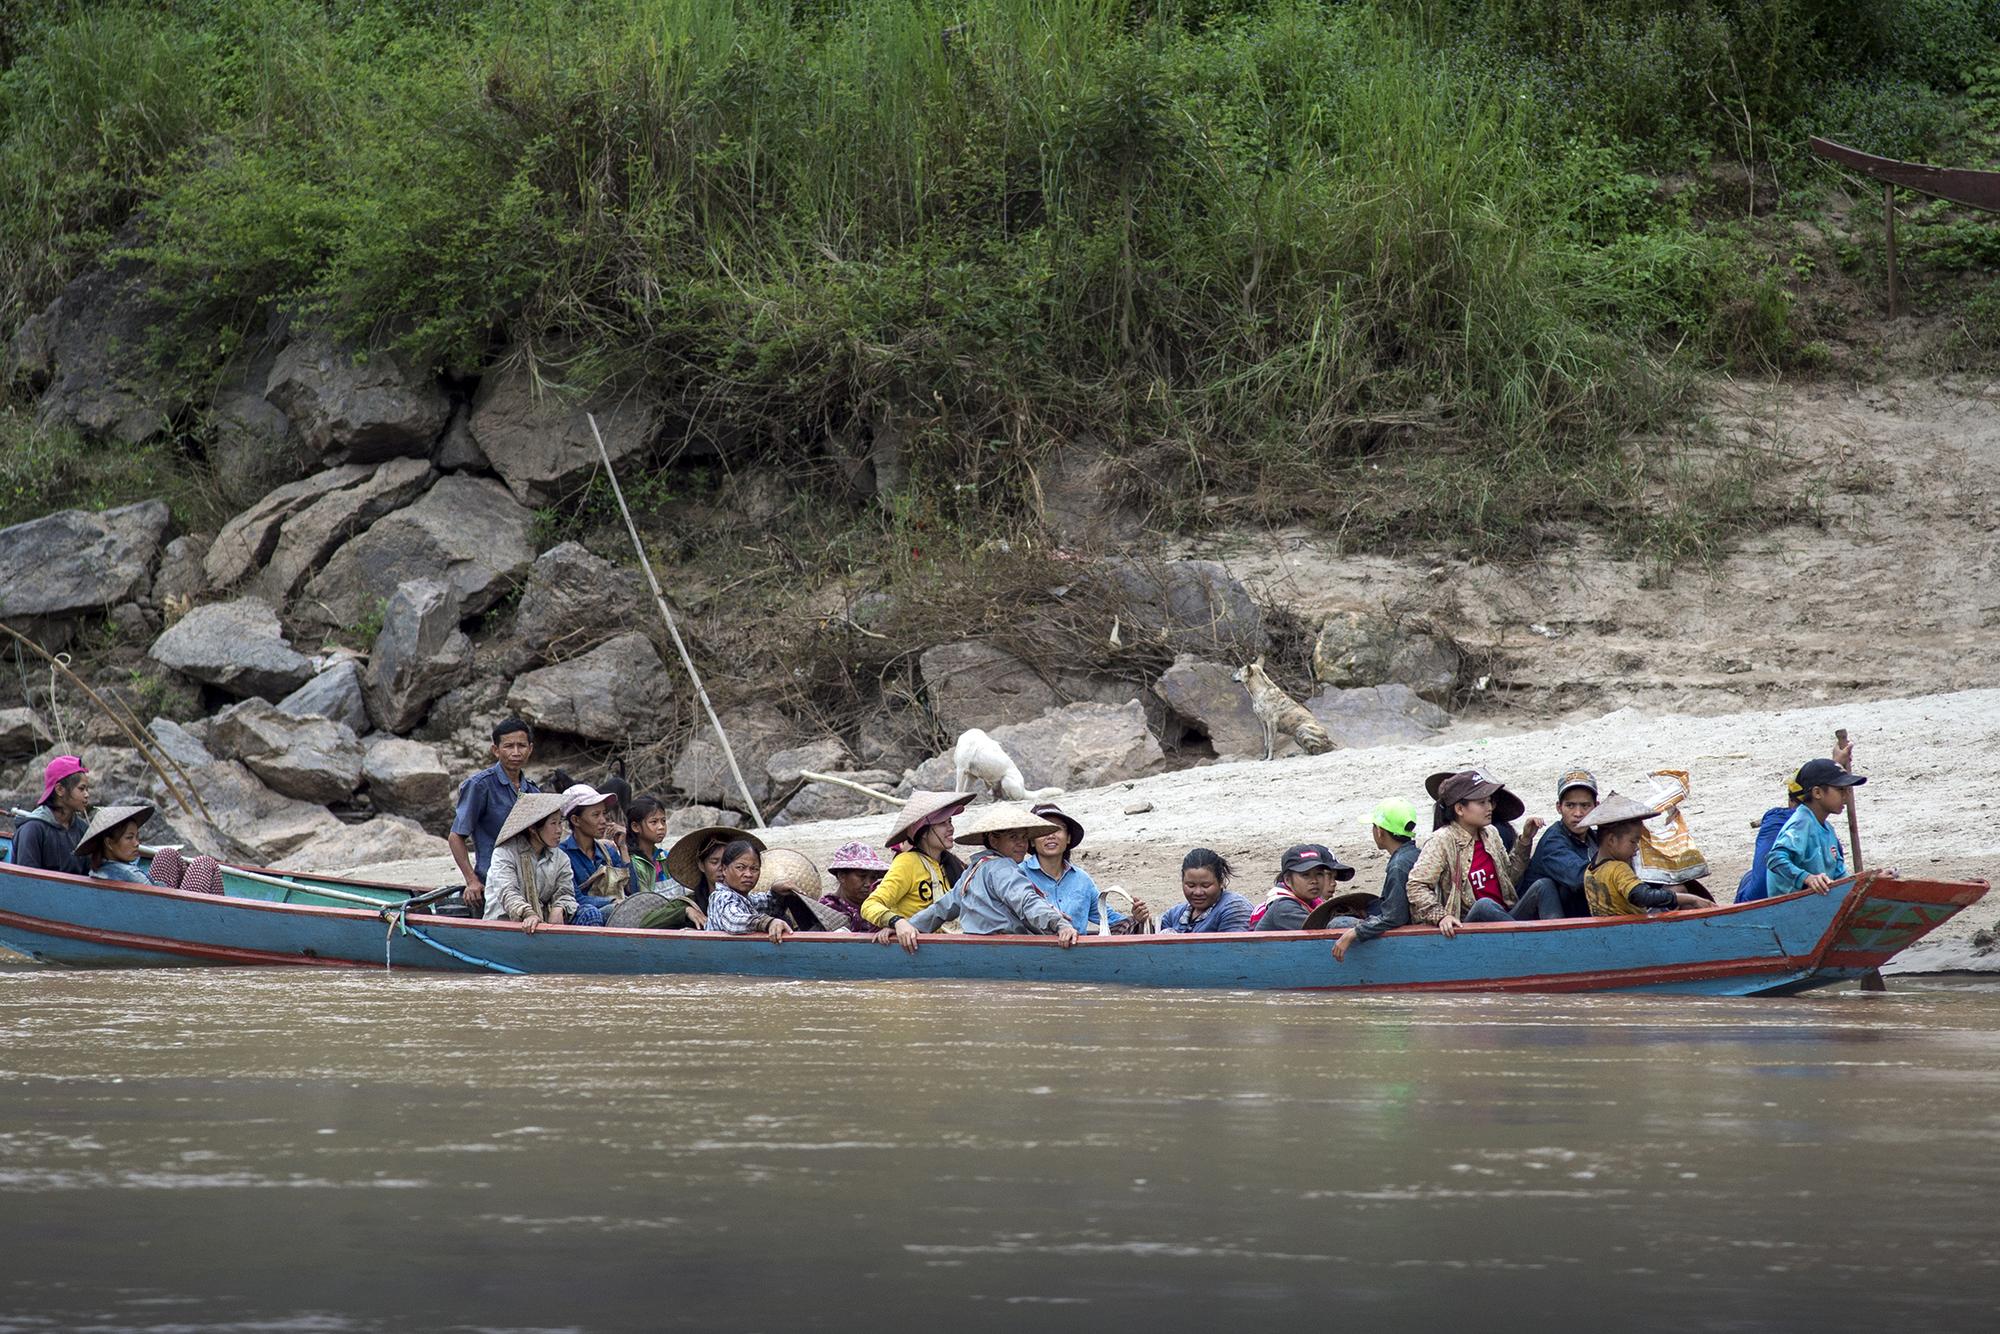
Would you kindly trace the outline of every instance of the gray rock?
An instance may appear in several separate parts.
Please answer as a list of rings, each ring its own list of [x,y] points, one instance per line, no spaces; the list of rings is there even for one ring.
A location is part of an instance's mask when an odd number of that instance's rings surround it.
[[[1323,626],[1314,646],[1314,674],[1323,684],[1351,688],[1393,683],[1405,684],[1434,703],[1449,703],[1463,667],[1463,654],[1449,638],[1389,616],[1363,612],[1348,612],[1331,617]]]
[[[314,676],[297,690],[278,701],[277,708],[283,712],[297,717],[317,716],[339,722],[358,734],[366,733],[370,724],[364,700],[361,667],[354,659],[343,657]]]
[[[596,740],[625,741],[637,736],[650,738],[658,732],[660,715],[670,702],[670,689],[663,665],[650,640],[633,632],[614,637],[585,654],[517,676],[506,698],[510,709],[537,726]]]
[[[668,843],[701,828],[719,826],[748,829],[751,823],[746,815],[734,809],[691,803],[672,812],[668,815]]]
[[[951,791],[956,778],[954,758],[950,753],[928,759],[906,772],[903,781],[897,788],[899,795],[906,795],[913,791]],[[979,787],[975,779],[973,786]]]
[[[373,471],[365,465],[342,465],[274,488],[226,522],[204,556],[204,570],[210,585],[220,590],[233,587],[261,568],[275,548],[285,519],[332,492],[358,485]]]
[[[376,466],[353,484],[330,489],[283,519],[267,561],[244,585],[247,590],[277,605],[285,605],[344,541],[369,525],[416,500],[437,476],[423,459],[395,459]]]
[[[855,818],[874,814],[891,815],[896,808],[839,785],[815,782],[806,784],[776,815],[770,817],[771,824],[776,827],[826,820]],[[865,770],[841,775],[880,791],[893,793],[898,780],[895,773],[885,770]]]
[[[442,838],[430,835],[417,822],[401,817],[384,815],[351,825],[336,821],[294,847],[274,868],[281,871],[365,874],[370,867],[386,863],[449,856],[449,848]]]
[[[443,477],[413,504],[384,517],[341,547],[308,583],[300,612],[331,626],[354,625],[371,616],[408,579],[433,578],[447,582],[458,592],[464,616],[483,613],[520,581],[534,563],[533,513],[516,503],[499,482],[462,474]]]
[[[1061,702],[1054,688],[1022,660],[994,646],[978,641],[966,641],[929,648],[920,658],[920,670],[931,707],[940,725],[953,736],[971,727],[992,728],[1034,719]]]
[[[181,724],[163,717],[156,717],[148,724],[148,730],[159,749],[173,763],[167,766],[171,774],[174,763],[189,771],[215,763],[215,758],[201,739]],[[174,774],[177,782],[180,775]]]
[[[512,639],[515,660],[509,664],[517,671],[578,654],[631,627],[635,615],[650,613],[650,594],[639,572],[619,569],[575,542],[565,542],[541,554],[529,571],[514,619]]]
[[[150,588],[150,573],[172,518],[167,506],[156,499],[96,513],[67,510],[0,530],[0,570],[8,573],[0,582],[0,618],[66,615],[114,606],[145,595]]]
[[[151,331],[171,314],[155,302],[145,265],[128,260],[111,267],[90,263],[44,311],[38,334],[47,381],[38,404],[38,419],[44,427],[70,427],[89,437],[134,445],[163,434],[184,404],[170,389],[150,359]]]
[[[285,637],[275,612],[263,602],[248,598],[196,607],[157,638],[150,649],[150,656],[166,667],[240,697],[250,696],[281,697],[305,683],[312,675],[311,661],[295,651]]]
[[[176,603],[185,608],[208,590],[204,561],[212,541],[204,535],[184,535],[167,543],[162,553],[158,570],[153,581],[152,598],[162,609]]]
[[[148,641],[161,630],[161,621],[157,611],[137,603],[125,603],[111,609],[106,621],[115,640],[124,643],[140,643]]]
[[[417,739],[434,743],[449,742],[460,733],[467,733],[478,740],[472,754],[481,758],[481,765],[492,762],[486,757],[490,742],[490,727],[505,715],[509,678],[481,675],[463,685],[455,687],[437,698],[415,733]]]
[[[362,769],[371,803],[377,810],[435,824],[448,823],[455,804],[456,780],[433,746],[393,736],[378,735],[367,740]]]
[[[448,472],[486,470],[490,465],[470,431],[468,412],[462,408],[454,413],[452,420],[438,444],[433,461],[438,469]]]
[[[1157,562],[1120,558],[1104,563],[1122,607],[1122,632],[1128,640],[1150,635],[1177,651],[1220,656],[1240,664],[1261,655],[1269,640],[1262,612],[1243,585],[1218,562],[1203,560]]]
[[[603,390],[579,401],[539,387],[528,357],[517,352],[485,376],[473,402],[469,422],[470,435],[485,459],[522,503],[537,506],[552,503],[580,484],[600,465],[600,456],[586,414],[594,413],[613,463],[645,448],[658,432],[662,414],[657,403],[642,394]]]
[[[1326,687],[1304,702],[1306,708],[1323,724],[1337,748],[1351,749],[1428,740],[1451,721],[1449,715],[1401,683],[1349,689]]]
[[[218,488],[231,506],[248,506],[275,487],[294,481],[313,471],[318,458],[307,449],[287,416],[263,396],[259,389],[238,385],[219,390],[208,412],[211,437],[207,453]]]
[[[38,713],[27,707],[0,709],[0,757],[15,759],[36,755],[52,744],[54,739]]]
[[[1243,685],[1233,679],[1234,668],[1181,654],[1151,689],[1181,723],[1205,736],[1218,756],[1262,755],[1265,734]]]
[[[360,786],[363,751],[352,728],[319,716],[295,717],[258,698],[235,704],[217,714],[210,732],[210,746],[224,758],[241,760],[273,791],[295,799],[323,804],[347,802]]]
[[[1052,710],[1036,720],[994,729],[990,735],[1019,763],[1026,784],[1030,789],[1053,786],[1069,790],[1094,787],[1141,777],[1162,768],[1166,757],[1147,726],[1144,709],[1136,699],[1120,706],[1086,701]]]
[[[902,770],[920,761],[926,753],[925,730],[914,710],[900,713],[881,708],[862,722],[857,729],[854,753],[858,760],[869,767]]]
[[[398,586],[385,608],[382,627],[374,643],[363,684],[369,714],[381,728],[394,732],[408,731],[422,720],[432,701],[469,678],[472,667],[472,644],[459,628],[460,606],[455,587],[436,579],[415,579]]]
[[[772,756],[790,746],[797,729],[773,707],[757,706],[722,712],[722,722],[744,778],[757,802],[762,803],[771,795],[768,766]],[[671,776],[672,786],[694,803],[729,804],[740,802],[742,797],[711,728],[705,725],[698,727],[675,760]]]
[[[406,368],[397,354],[379,350],[361,358],[318,337],[294,340],[275,358],[264,396],[285,413],[310,450],[328,462],[375,462],[398,457],[428,458],[448,418],[451,404],[432,376]]]
[[[819,740],[773,753],[766,760],[766,772],[775,790],[800,780],[802,771],[833,773],[843,770],[850,758],[845,744],[839,737],[827,737]]]

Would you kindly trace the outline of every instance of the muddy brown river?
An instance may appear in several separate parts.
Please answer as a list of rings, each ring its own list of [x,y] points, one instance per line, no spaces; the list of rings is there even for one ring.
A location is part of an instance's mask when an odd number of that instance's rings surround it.
[[[2000,984],[1739,1001],[1656,998],[1341,998],[952,985],[812,985],[689,980],[471,979],[282,972],[82,973],[0,970],[0,1331],[753,1330],[1539,1330],[1992,1330],[2000,1297]]]

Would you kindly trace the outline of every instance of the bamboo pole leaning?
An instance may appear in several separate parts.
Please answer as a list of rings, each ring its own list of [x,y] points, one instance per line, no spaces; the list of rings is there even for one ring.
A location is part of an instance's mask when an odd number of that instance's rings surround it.
[[[733,749],[684,642],[637,529],[593,413],[586,413],[609,482],[658,609],[720,746],[733,779],[757,829],[767,828],[760,809],[743,776]]]

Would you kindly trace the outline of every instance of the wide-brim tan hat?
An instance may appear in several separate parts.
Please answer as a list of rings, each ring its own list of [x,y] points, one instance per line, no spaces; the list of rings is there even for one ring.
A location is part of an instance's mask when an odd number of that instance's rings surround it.
[[[1345,888],[1322,900],[1310,910],[1302,926],[1306,930],[1323,930],[1333,917],[1342,915],[1367,916],[1379,903],[1381,897],[1378,891],[1360,888]]]
[[[1586,827],[1597,828],[1631,821],[1651,818],[1660,813],[1649,804],[1619,794],[1614,791],[1610,793],[1584,817],[1583,822]]]
[[[957,828],[955,842],[961,845],[982,845],[986,836],[1000,832],[1017,831],[1037,838],[1054,831],[1058,826],[1024,806],[1011,803],[996,802],[977,809]]]
[[[137,817],[142,825],[155,813],[155,807],[148,805],[123,805],[102,808],[93,813],[76,846],[78,857],[87,856],[93,843],[127,821]]]
[[[918,791],[913,793],[883,841],[884,846],[891,847],[908,841],[914,828],[943,813],[955,814],[974,800],[974,794],[958,792]]]
[[[782,889],[792,891],[793,897],[803,903],[824,930],[849,930],[850,926],[845,916],[819,902],[826,888],[816,865],[804,854],[791,849],[776,848],[763,854],[755,891],[773,893]]]
[[[518,797],[496,836],[496,847],[527,831],[562,810],[563,798],[559,793],[525,793]]]
[[[740,840],[749,842],[762,852],[766,846],[763,841],[749,832],[730,826],[706,826],[687,833],[672,845],[665,862],[670,876],[680,884],[691,889],[700,887],[701,851],[712,842],[728,843]]]

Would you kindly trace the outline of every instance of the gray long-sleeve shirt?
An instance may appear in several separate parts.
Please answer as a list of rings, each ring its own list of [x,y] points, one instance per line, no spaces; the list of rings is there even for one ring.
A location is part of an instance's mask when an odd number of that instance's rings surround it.
[[[946,921],[959,920],[965,934],[1052,934],[1069,921],[1059,908],[1029,881],[1018,863],[989,850],[977,853],[964,875],[950,892],[909,919],[918,932],[934,931]]]
[[[523,920],[527,916],[528,892],[534,892],[543,920],[554,920],[558,908],[564,920],[573,918],[577,909],[573,872],[568,856],[559,849],[547,849],[529,858],[530,873],[535,881],[533,886],[522,886],[514,847],[510,844],[496,848],[486,876],[485,919]]]

